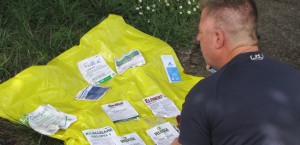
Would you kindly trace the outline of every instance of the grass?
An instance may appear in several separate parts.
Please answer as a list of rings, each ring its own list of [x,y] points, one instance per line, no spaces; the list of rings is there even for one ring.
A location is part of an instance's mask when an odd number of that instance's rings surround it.
[[[181,48],[187,49],[192,48],[195,42],[194,37],[197,31],[196,27],[199,10],[196,6],[197,2],[189,4],[185,1],[173,1],[167,2],[156,0],[148,0],[144,2],[125,0],[88,0],[84,1],[74,0],[55,0],[51,1],[35,0],[16,0],[14,1],[2,1],[0,4],[0,10],[1,14],[0,19],[0,83],[1,83],[14,76],[21,71],[30,66],[35,65],[45,64],[52,59],[72,46],[78,44],[80,38],[90,29],[99,23],[110,14],[117,14],[122,16],[127,23],[146,33],[157,37],[169,43],[174,49]]]
[[[16,0],[12,1],[0,1],[0,84],[13,77],[21,71],[32,65],[43,65],[61,53],[75,45],[78,45],[79,39],[89,30],[98,24],[110,14],[122,15],[127,23],[146,33],[157,37],[167,42],[175,49],[181,48],[186,49],[193,49],[195,42],[194,38],[197,32],[197,19],[199,15],[199,10],[196,6],[198,2],[193,0],[189,2],[185,0],[143,0],[87,0],[83,1],[77,0],[54,0],[50,1],[38,0]],[[41,135],[28,128],[15,124],[13,124],[4,119],[0,119],[0,145],[2,141],[1,138],[5,139],[7,144],[44,144],[42,145],[64,144],[60,141]]]

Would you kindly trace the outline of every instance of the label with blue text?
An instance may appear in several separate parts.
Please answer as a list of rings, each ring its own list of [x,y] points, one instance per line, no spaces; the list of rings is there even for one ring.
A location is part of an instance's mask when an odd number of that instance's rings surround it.
[[[181,82],[182,80],[179,72],[173,57],[172,55],[162,55],[161,58],[167,75],[168,79],[170,83],[175,82]]]

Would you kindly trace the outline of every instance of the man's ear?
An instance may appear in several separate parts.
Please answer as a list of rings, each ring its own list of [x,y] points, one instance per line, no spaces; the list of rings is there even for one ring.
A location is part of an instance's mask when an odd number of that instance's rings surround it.
[[[216,48],[218,48],[218,49],[222,47],[223,47],[225,39],[224,34],[224,32],[220,29],[216,29],[215,32],[215,36]]]

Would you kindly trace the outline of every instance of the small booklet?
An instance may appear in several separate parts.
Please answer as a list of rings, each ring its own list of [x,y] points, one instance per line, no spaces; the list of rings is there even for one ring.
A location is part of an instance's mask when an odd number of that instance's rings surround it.
[[[112,103],[110,104],[106,104],[101,106],[102,108],[114,123],[122,122],[137,119],[139,119],[139,115],[137,111],[133,108],[129,102],[125,100],[126,101],[121,101]]]
[[[117,136],[115,132],[112,127],[108,126],[105,127],[97,129],[93,129],[85,130],[82,131],[85,136],[90,144],[91,145],[115,145],[115,143],[113,141],[113,137],[115,137]]]
[[[91,85],[88,86],[82,90],[76,95],[75,99],[80,100],[87,100],[96,101],[100,99],[110,88],[110,87],[93,86],[89,86]]]
[[[20,119],[22,123],[26,125],[31,127],[34,130],[42,134],[47,135],[52,135],[56,133],[59,129],[63,129],[64,130],[68,128],[73,122],[77,121],[77,117],[73,115],[67,114],[59,111],[50,105],[48,103],[47,105],[43,105],[39,106],[36,110],[32,112],[27,114]]]
[[[174,59],[172,55],[162,55],[161,58],[167,75],[168,79],[170,83],[175,82],[181,82],[182,80],[180,74],[176,65]]]
[[[79,62],[78,63],[78,67],[84,79],[90,84],[95,86],[106,82],[115,76],[116,74],[107,64],[101,54],[94,56],[83,60]]]
[[[178,115],[180,115],[180,111],[176,106],[172,100],[168,98],[161,94],[157,94],[143,99],[144,103],[150,108],[155,116],[163,117],[167,118],[176,117]]]
[[[128,134],[124,136],[118,136],[114,137],[113,142],[117,145],[147,145],[144,142],[137,133],[130,133],[132,134]]]
[[[157,145],[170,145],[174,140],[176,138],[180,135],[179,134],[172,124],[168,122],[161,124],[154,127],[148,130],[146,130],[147,133],[155,143]]]
[[[124,55],[119,59],[115,58],[115,63],[117,72],[119,73],[117,74],[122,74],[124,72],[128,69],[132,67],[141,66],[145,64],[145,60],[143,56],[139,50],[131,50],[130,52]]]

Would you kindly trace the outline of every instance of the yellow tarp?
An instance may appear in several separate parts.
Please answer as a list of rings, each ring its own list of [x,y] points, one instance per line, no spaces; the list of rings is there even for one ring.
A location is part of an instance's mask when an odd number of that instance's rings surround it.
[[[46,65],[29,67],[11,79],[0,85],[0,117],[6,118],[14,122],[19,122],[20,117],[25,114],[33,111],[41,105],[48,104],[63,112],[77,116],[78,120],[74,123],[66,130],[61,130],[51,137],[64,140],[67,145],[81,145],[88,144],[88,142],[81,130],[101,128],[107,126],[112,126],[119,136],[135,132],[142,138],[147,145],[153,144],[152,140],[147,134],[145,130],[151,128],[159,122],[166,121],[176,124],[176,118],[164,119],[159,119],[154,116],[149,108],[144,103],[142,99],[156,94],[161,93],[173,100],[177,107],[181,110],[186,95],[193,85],[203,78],[188,75],[183,73],[183,69],[176,55],[171,47],[166,43],[156,38],[141,32],[129,25],[125,23],[121,16],[111,15],[81,38],[79,46],[75,46],[55,58]],[[82,60],[98,54],[102,55],[108,65],[116,72],[114,61],[114,57],[118,58],[134,49],[139,50],[145,58],[146,64],[142,66],[129,69],[121,75],[118,75],[102,85],[112,87],[99,101],[89,101],[75,100],[74,98],[78,92],[87,86],[88,84],[83,78],[78,69],[77,63]],[[101,105],[119,101],[128,100],[132,106],[136,109],[140,116],[140,120],[135,120],[114,124],[102,109]],[[176,83],[169,83],[161,59],[161,55],[173,55],[183,81]]]

